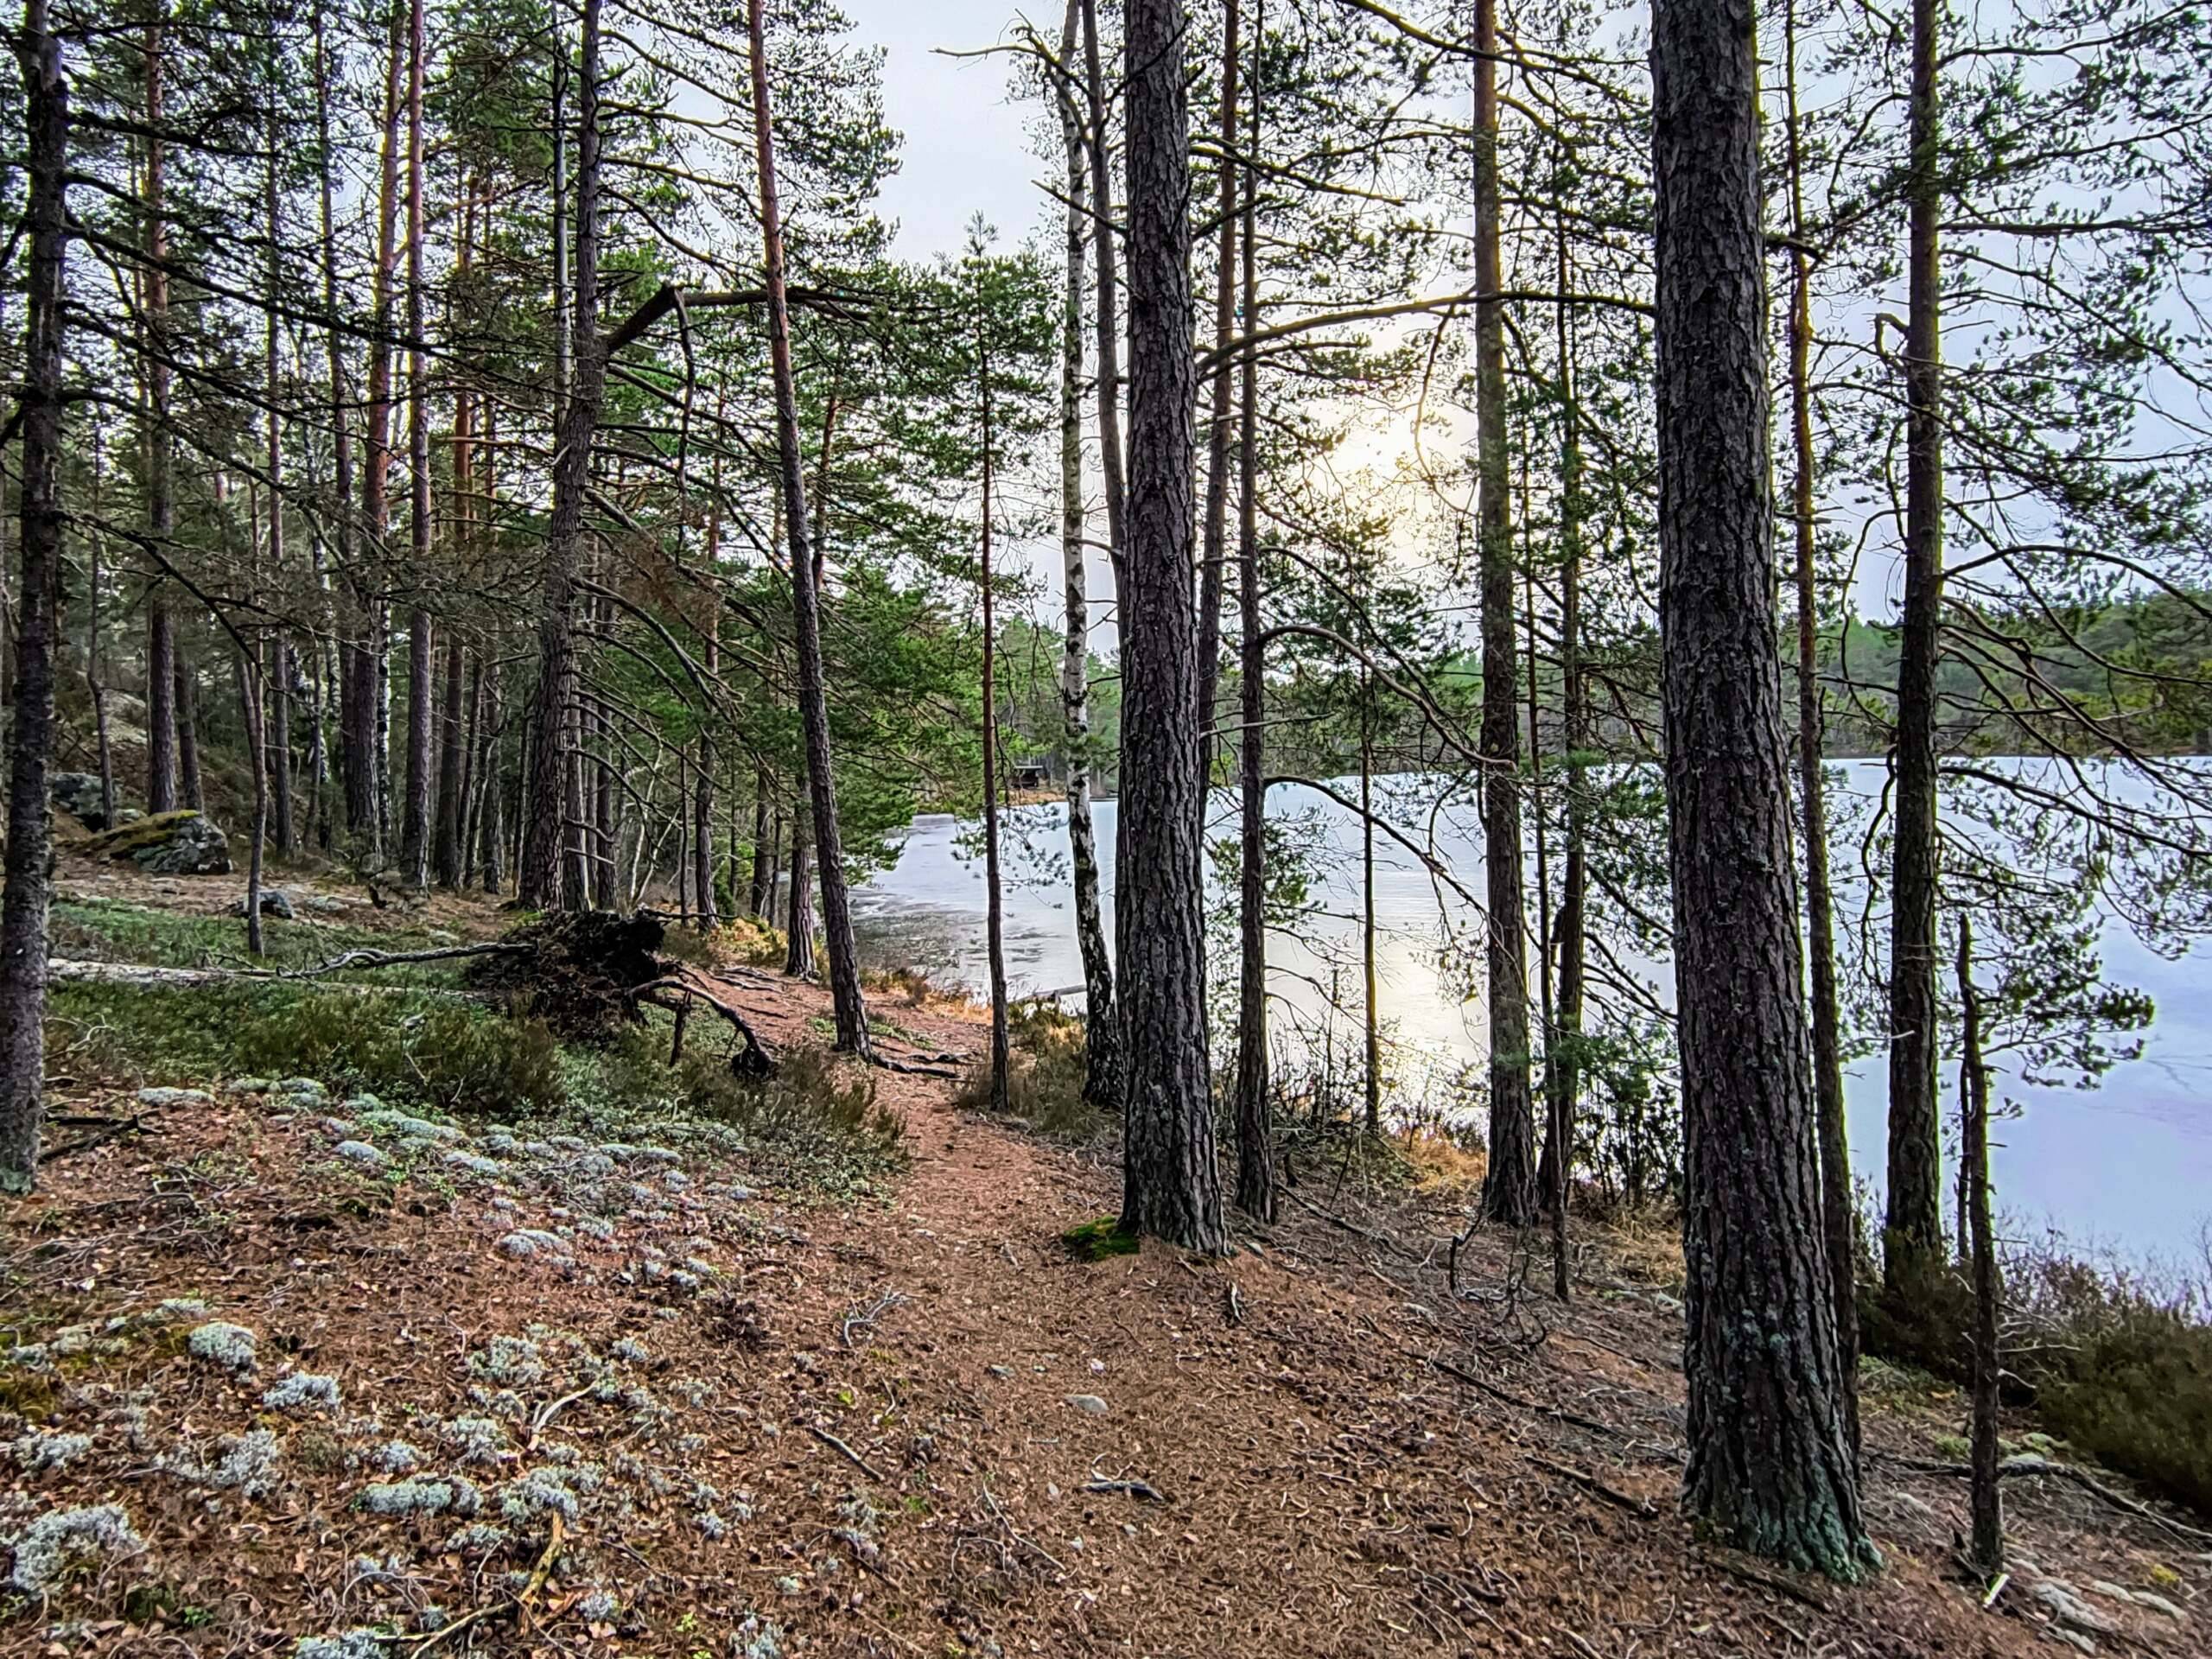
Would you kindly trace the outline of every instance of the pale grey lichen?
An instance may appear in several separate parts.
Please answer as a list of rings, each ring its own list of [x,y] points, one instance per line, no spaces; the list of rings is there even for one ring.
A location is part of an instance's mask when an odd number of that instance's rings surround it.
[[[748,1615],[729,1638],[730,1659],[784,1659],[783,1632],[776,1622],[762,1619],[759,1615]],[[785,1593],[794,1593],[798,1587],[797,1580],[790,1580],[794,1589]],[[787,1580],[779,1580],[779,1588]]]
[[[362,1625],[337,1634],[300,1637],[292,1651],[291,1659],[383,1659],[387,1649],[378,1630]]]
[[[10,1448],[18,1467],[35,1475],[60,1470],[91,1449],[93,1441],[89,1434],[72,1433],[53,1433],[34,1430],[14,1440]]]
[[[447,1513],[473,1515],[480,1505],[480,1494],[473,1484],[458,1476],[437,1478],[407,1478],[395,1483],[375,1484],[364,1488],[355,1499],[357,1506],[372,1514],[400,1518]]]
[[[225,1321],[210,1321],[194,1329],[188,1337],[188,1350],[194,1357],[237,1374],[251,1370],[256,1363],[257,1339],[254,1332],[245,1327]]]
[[[170,1324],[180,1323],[188,1319],[202,1319],[208,1312],[208,1305],[204,1300],[194,1297],[165,1298],[144,1316],[149,1323]]]
[[[17,1590],[34,1596],[48,1593],[76,1567],[142,1554],[147,1547],[121,1504],[102,1504],[50,1512],[37,1518],[14,1542],[14,1562],[8,1582]]]
[[[720,1515],[709,1510],[699,1513],[695,1517],[694,1523],[699,1532],[710,1541],[721,1541],[728,1535],[728,1525]]]
[[[211,1464],[187,1453],[157,1459],[157,1467],[187,1483],[215,1490],[236,1490],[247,1498],[264,1496],[276,1486],[282,1447],[274,1432],[261,1428],[218,1441],[219,1458]]]
[[[575,1522],[580,1511],[580,1500],[565,1471],[543,1465],[507,1484],[500,1492],[501,1513],[506,1520],[522,1524],[550,1513],[558,1514],[564,1521]]]
[[[295,1077],[277,1081],[269,1092],[296,1100],[320,1101],[327,1097],[328,1090],[318,1079],[304,1077]]]
[[[617,1598],[604,1589],[595,1589],[587,1593],[577,1604],[575,1611],[588,1624],[601,1624],[611,1623],[620,1611],[620,1605]]]
[[[336,1156],[361,1168],[373,1172],[380,1172],[389,1166],[391,1161],[388,1154],[371,1143],[358,1140],[348,1139],[341,1141],[333,1149]]]
[[[650,1351],[645,1344],[631,1338],[625,1337],[618,1339],[612,1344],[609,1351],[615,1358],[632,1363],[644,1363],[651,1358]]]
[[[294,1371],[282,1378],[263,1394],[261,1402],[264,1408],[278,1410],[310,1409],[339,1410],[340,1402],[340,1384],[333,1376]]]
[[[521,1260],[542,1257],[565,1259],[569,1255],[567,1243],[556,1235],[541,1229],[521,1229],[505,1235],[497,1241],[495,1248],[512,1259]]]
[[[518,1387],[533,1385],[544,1376],[544,1364],[539,1344],[528,1338],[502,1335],[494,1338],[486,1349],[468,1354],[467,1363],[469,1374],[496,1382]]]
[[[416,1615],[415,1620],[416,1629],[425,1633],[434,1633],[444,1629],[450,1621],[450,1616],[445,1609],[435,1603],[425,1605]]]
[[[394,1440],[381,1446],[373,1456],[374,1465],[383,1472],[401,1475],[412,1474],[423,1467],[426,1459],[418,1447],[403,1440]]]
[[[148,1087],[137,1090],[137,1100],[140,1104],[156,1109],[211,1106],[214,1103],[213,1096],[205,1090],[167,1087]]]
[[[362,1108],[359,1101],[347,1103],[349,1109],[355,1109],[360,1120],[377,1130],[404,1138],[449,1144],[466,1142],[469,1137],[458,1127],[399,1112],[378,1105]]]
[[[444,1154],[442,1162],[448,1167],[461,1173],[487,1179],[498,1179],[507,1173],[505,1166],[493,1159],[456,1149]]]
[[[507,1529],[491,1522],[475,1522],[457,1531],[448,1541],[447,1548],[458,1552],[491,1554],[501,1549],[511,1541],[512,1535]]]
[[[508,1439],[504,1426],[494,1419],[479,1416],[464,1416],[453,1419],[441,1431],[443,1439],[453,1446],[464,1463],[495,1463],[508,1446]]]
[[[523,1143],[510,1132],[499,1128],[485,1131],[480,1137],[480,1143],[487,1153],[499,1156],[510,1156],[522,1147]]]
[[[612,1223],[601,1217],[584,1217],[576,1223],[577,1230],[595,1241],[607,1242],[614,1239],[618,1230]]]

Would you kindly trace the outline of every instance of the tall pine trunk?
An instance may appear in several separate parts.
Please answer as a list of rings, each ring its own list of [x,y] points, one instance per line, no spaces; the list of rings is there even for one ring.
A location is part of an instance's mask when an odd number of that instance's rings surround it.
[[[314,13],[321,280],[325,313],[334,321],[326,335],[328,407],[333,443],[333,534],[337,579],[344,602],[343,619],[337,632],[340,767],[347,830],[359,833],[367,827],[373,816],[373,796],[360,720],[360,608],[353,499],[354,486],[351,393],[347,383],[344,336],[334,322],[339,313],[334,149],[330,116],[331,79],[323,7],[318,3]],[[329,821],[319,795],[316,808],[319,830],[327,835]]]
[[[573,876],[567,856],[575,793],[571,747],[576,676],[573,610],[582,556],[584,507],[605,378],[605,356],[597,325],[601,120],[601,0],[584,0],[582,29],[570,379],[561,404],[554,494],[539,601],[537,685],[531,713],[531,743],[524,803],[524,842],[517,872],[517,899],[525,906],[550,909],[582,902],[582,893],[564,891]]]
[[[990,1104],[1001,1114],[1010,1111],[1010,1053],[1001,861],[995,594],[993,591],[993,408],[987,317],[976,318],[979,408],[981,431],[981,506],[980,578],[982,622],[981,726],[987,912],[987,950],[990,996]]]
[[[426,70],[425,0],[410,0],[410,11],[406,265],[409,373],[411,582],[419,595],[430,581],[429,563],[433,535],[429,391],[424,342],[424,287],[423,264],[426,222],[423,95]],[[410,697],[402,860],[407,880],[419,893],[429,887],[435,682],[431,617],[419,600],[410,616]]]
[[[1886,1216],[1884,1243],[1885,1282],[1891,1294],[1909,1296],[1942,1267],[1942,1176],[1936,1077],[1939,1053],[1936,918],[1938,842],[1936,791],[1936,677],[1942,594],[1942,454],[1938,224],[1941,212],[1938,0],[1913,0],[1910,175],[1909,311],[1905,359],[1907,478],[1904,579],[1892,770],[1893,823]]]
[[[1276,1198],[1270,1090],[1267,982],[1265,796],[1265,642],[1262,623],[1257,510],[1257,363],[1248,351],[1240,365],[1238,437],[1238,570],[1241,686],[1238,751],[1240,791],[1240,957],[1238,1058],[1236,1092],[1238,1154],[1236,1198],[1237,1206],[1262,1223],[1274,1219]],[[1242,274],[1243,325],[1248,335],[1259,327],[1256,257],[1257,174],[1254,166],[1243,168]],[[1259,50],[1256,38],[1250,72],[1253,105],[1249,144],[1256,159],[1260,135]]]
[[[1811,404],[1811,269],[1802,201],[1802,155],[1796,74],[1796,21],[1794,0],[1785,6],[1784,83],[1789,195],[1792,229],[1789,376],[1793,467],[1793,535],[1796,608],[1797,748],[1805,868],[1807,953],[1809,963],[1812,1061],[1821,1152],[1823,1228],[1834,1298],[1845,1415],[1854,1456],[1860,1443],[1857,1376],[1859,1345],[1849,1150],[1847,1128],[1825,792],[1823,702],[1819,683],[1815,526],[1815,464]]]
[[[1192,507],[1196,377],[1191,326],[1188,118],[1182,49],[1187,19],[1179,0],[1130,0],[1125,10],[1125,118],[1131,324],[1128,528],[1122,585],[1123,705],[1118,848],[1116,905],[1127,1088],[1122,1226],[1209,1255],[1226,1249],[1205,1035],[1202,893],[1205,785],[1199,747]]]
[[[148,535],[159,556],[169,556],[175,535],[174,442],[171,432],[171,386],[166,186],[165,45],[162,7],[143,35],[146,68],[143,245],[147,255],[143,280],[145,417],[143,427]],[[179,802],[175,632],[164,577],[157,569],[150,577],[146,602],[146,794],[148,812],[156,814],[175,810]]]
[[[1847,1426],[1824,1242],[1798,936],[1775,607],[1763,230],[1752,0],[1656,0],[1653,37],[1662,686],[1684,1134],[1688,1511],[1719,1542],[1853,1580],[1872,1564]]]
[[[393,293],[399,253],[399,207],[402,186],[401,124],[406,109],[408,44],[400,9],[394,6],[389,32],[378,205],[377,259],[372,278],[373,333],[368,359],[363,475],[361,484],[364,551],[374,568],[382,569],[388,553],[393,390]],[[349,825],[358,800],[361,814],[357,829],[369,837],[369,865],[380,869],[389,852],[389,788],[386,771],[389,604],[379,586],[365,581],[359,584],[361,645],[354,658],[351,716],[340,721],[347,731]]]
[[[1228,352],[1235,322],[1237,169],[1232,160],[1237,146],[1238,103],[1236,89],[1239,61],[1241,20],[1238,0],[1223,0],[1224,39],[1218,118],[1219,137],[1217,226],[1213,341],[1216,360],[1211,376],[1207,475],[1198,619],[1198,709],[1202,762],[1211,778],[1219,659],[1220,612],[1227,550],[1227,508],[1232,416],[1232,366]]]
[[[1474,101],[1474,162],[1478,536],[1480,576],[1482,676],[1482,817],[1488,906],[1486,955],[1489,1059],[1489,1162],[1482,1197],[1482,1213],[1491,1220],[1519,1228],[1537,1218],[1536,1148],[1530,1086],[1520,793],[1514,564],[1510,513],[1503,309],[1501,273],[1501,195],[1497,152],[1499,116],[1495,60],[1497,46],[1496,0],[1477,0]]]
[[[35,1184],[43,1114],[45,1012],[52,852],[48,772],[53,731],[55,605],[63,556],[64,515],[61,499],[69,109],[60,44],[49,20],[48,0],[28,0],[16,45],[25,89],[28,188],[22,222],[29,233],[23,391],[20,401],[21,530],[18,553],[18,620],[12,688],[13,717],[3,893],[0,893],[0,1192],[27,1193]]]
[[[1118,304],[1119,268],[1114,244],[1113,199],[1109,149],[1109,107],[1105,92],[1096,0],[1081,0],[1086,97],[1089,109],[1089,153],[1096,295],[1095,336],[1097,361],[1096,391],[1102,475],[1107,514],[1109,564],[1119,588],[1127,543],[1127,493],[1121,411],[1122,380],[1121,361],[1122,328]]]
[[[1974,979],[1971,915],[1960,912],[1957,976],[1961,1015],[1961,1163],[1966,1171],[1962,1197],[1974,1300],[1974,1354],[1970,1442],[1972,1532],[1971,1560],[1986,1579],[2003,1571],[2005,1554],[1999,1476],[1999,1398],[2001,1357],[1999,1349],[1999,1281],[1995,1253],[1988,1155],[1989,1072],[1982,1049],[1982,1007]]]
[[[1072,87],[1062,89],[1060,102],[1067,188],[1061,349],[1060,464],[1064,626],[1060,686],[1072,892],[1077,944],[1083,963],[1086,996],[1084,1097],[1094,1104],[1118,1108],[1122,1096],[1113,963],[1103,927],[1096,832],[1092,810],[1089,669],[1090,613],[1082,452],[1083,295],[1090,226],[1089,193],[1090,175],[1081,111]],[[1082,23],[1078,0],[1069,0],[1061,41],[1062,61],[1073,63]]]
[[[764,35],[763,0],[748,0],[752,86],[772,374],[792,587],[801,721],[804,736],[822,910],[839,1049],[867,1058],[871,1047],[854,939],[837,813],[819,624],[817,581],[807,521],[785,282],[782,225],[777,189]]]

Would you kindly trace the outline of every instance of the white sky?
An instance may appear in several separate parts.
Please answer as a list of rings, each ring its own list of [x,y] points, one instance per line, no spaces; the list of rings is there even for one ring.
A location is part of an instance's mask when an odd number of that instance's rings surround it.
[[[1009,101],[1010,65],[1005,57],[955,59],[938,54],[936,48],[968,52],[1009,39],[1016,17],[1027,14],[1048,39],[1058,32],[1058,8],[1011,0],[842,0],[842,9],[854,20],[855,39],[887,48],[884,82],[887,120],[904,137],[899,170],[887,183],[880,203],[884,218],[899,223],[898,252],[914,258],[960,250],[969,218],[979,210],[1000,231],[1001,245],[1019,245],[1040,219],[1046,201],[1033,182],[1045,168],[1028,142],[1028,122],[1034,114]]]

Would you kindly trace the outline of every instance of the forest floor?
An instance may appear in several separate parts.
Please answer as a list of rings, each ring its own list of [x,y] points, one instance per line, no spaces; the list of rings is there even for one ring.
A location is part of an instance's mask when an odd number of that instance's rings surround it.
[[[2212,1644],[2212,1540],[2049,1474],[2006,1481],[2016,1573],[1987,1612],[1950,1562],[1966,1522],[1966,1483],[1943,1471],[1964,1402],[1929,1380],[1870,1367],[1866,1509],[1887,1567],[1867,1586],[1842,1589],[1700,1547],[1675,1507],[1684,1438],[1679,1320],[1666,1255],[1586,1241],[1571,1304],[1552,1302],[1510,1237],[1478,1233],[1446,1277],[1456,1202],[1343,1191],[1311,1171],[1279,1226],[1243,1230],[1231,1258],[1198,1261],[1160,1245],[1086,1263],[1061,1235],[1117,1207],[1118,1174],[1105,1150],[1069,1149],[962,1109],[942,1078],[875,1071],[879,1099],[904,1119],[904,1172],[843,1202],[771,1185],[727,1129],[593,1122],[448,1124],[299,1084],[194,1077],[204,1094],[138,1096],[143,1077],[72,1077],[55,1090],[57,1157],[0,1235],[0,1537],[16,1545],[0,1611],[0,1653],[369,1656],[1184,1655],[1970,1656],[2080,1649],[2192,1656]],[[64,893],[213,912],[242,887],[219,878],[158,882],[65,861]],[[825,995],[760,974],[733,994],[777,1053],[820,1040]],[[969,1010],[882,998],[900,1053],[971,1056],[983,1038]],[[501,922],[486,905],[441,899],[436,925],[479,937]],[[82,1120],[137,1119],[126,1135]]]

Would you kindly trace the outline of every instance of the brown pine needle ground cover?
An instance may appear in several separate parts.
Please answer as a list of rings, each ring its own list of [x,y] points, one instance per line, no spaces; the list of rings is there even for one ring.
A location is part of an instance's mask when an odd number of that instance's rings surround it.
[[[1869,1510],[1889,1571],[1846,1590],[1703,1550],[1674,1510],[1683,1435],[1675,1304],[1593,1249],[1569,1308],[1523,1287],[1510,1238],[1478,1236],[1446,1285],[1447,1201],[1353,1206],[1319,1185],[1229,1262],[1192,1262],[1161,1247],[1078,1263],[1060,1234],[1114,1207],[1114,1170],[952,1107],[954,1081],[877,1071],[880,1098],[905,1119],[906,1170],[842,1205],[770,1181],[730,1129],[589,1122],[453,1125],[308,1089],[156,1097],[83,1079],[61,1090],[60,1114],[139,1119],[137,1128],[49,1164],[43,1193],[6,1216],[0,1536],[14,1541],[0,1651],[25,1654],[707,1656],[1043,1654],[1918,1656],[2048,1653],[2052,1641],[2179,1658],[2207,1651],[2212,1543],[2050,1476],[2006,1481],[2018,1568],[1987,1613],[1948,1564],[1965,1520],[1965,1482],[1936,1471],[1964,1407],[1957,1396],[1882,1370],[1869,1393]],[[779,1055],[819,1037],[820,991],[747,975],[729,992]],[[895,1009],[895,1055],[972,1057],[979,1028],[938,1004]]]

